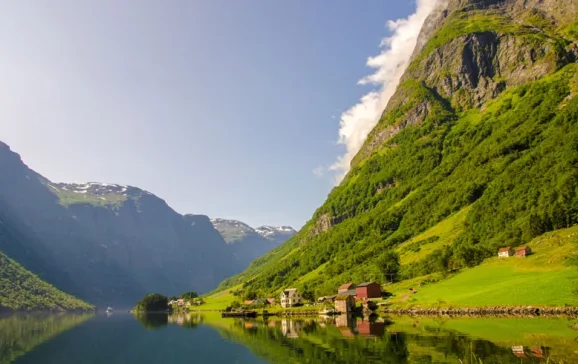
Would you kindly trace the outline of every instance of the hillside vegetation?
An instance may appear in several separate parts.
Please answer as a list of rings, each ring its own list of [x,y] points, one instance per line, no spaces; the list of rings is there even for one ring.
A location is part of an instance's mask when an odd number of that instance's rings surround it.
[[[393,307],[419,307],[470,306],[519,305],[533,305],[578,306],[578,225],[571,228],[545,234],[533,240],[529,245],[533,253],[525,258],[511,257],[507,259],[491,258],[480,265],[463,271],[446,279],[438,273],[401,282],[386,288],[394,295],[389,301]],[[410,287],[418,293],[409,292]]]
[[[0,252],[0,310],[26,311],[37,310],[65,311],[72,310],[93,310],[94,307],[76,298],[57,289],[51,285],[43,281]]]
[[[332,292],[343,282],[386,281],[380,262],[392,250],[400,253],[402,266],[395,279],[405,280],[436,273],[446,275],[457,270],[477,266],[504,246],[520,246],[547,232],[570,227],[578,222],[578,85],[577,45],[564,19],[573,19],[566,14],[577,9],[562,4],[554,13],[544,10],[553,3],[545,1],[528,10],[519,1],[499,2],[485,1],[452,1],[444,15],[434,14],[439,24],[433,34],[422,34],[428,42],[419,50],[378,124],[353,162],[351,170],[342,183],[331,191],[326,201],[297,235],[286,243],[252,264],[245,272],[222,283],[222,290],[242,283],[244,289],[272,293],[292,285],[323,295]]]

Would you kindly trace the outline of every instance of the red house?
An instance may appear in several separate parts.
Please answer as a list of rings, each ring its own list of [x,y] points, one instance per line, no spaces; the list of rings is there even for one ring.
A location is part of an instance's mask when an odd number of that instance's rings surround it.
[[[526,246],[521,246],[523,247],[516,248],[515,252],[516,256],[521,257],[525,257],[531,253],[531,251],[530,247]]]
[[[382,293],[381,290],[381,286],[377,283],[371,282],[362,283],[356,286],[356,298],[359,300],[374,298],[381,298]]]

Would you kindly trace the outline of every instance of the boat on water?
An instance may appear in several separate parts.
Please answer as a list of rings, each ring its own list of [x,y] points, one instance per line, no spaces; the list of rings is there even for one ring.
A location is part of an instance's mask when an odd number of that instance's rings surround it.
[[[113,308],[112,307],[108,307],[106,311],[108,313],[112,313],[113,312]]]

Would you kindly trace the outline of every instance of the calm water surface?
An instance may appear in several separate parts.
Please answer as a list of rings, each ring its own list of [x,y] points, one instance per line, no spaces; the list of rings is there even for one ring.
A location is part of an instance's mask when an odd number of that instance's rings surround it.
[[[115,313],[111,315],[55,315],[13,316],[0,318],[0,363],[140,363],[388,363],[578,363],[578,332],[571,327],[578,319],[514,318],[488,319],[406,318],[402,317],[382,318],[357,318],[341,316],[336,319],[324,318],[294,320],[274,319],[262,320],[221,319],[218,314],[160,315],[136,316],[126,313]]]

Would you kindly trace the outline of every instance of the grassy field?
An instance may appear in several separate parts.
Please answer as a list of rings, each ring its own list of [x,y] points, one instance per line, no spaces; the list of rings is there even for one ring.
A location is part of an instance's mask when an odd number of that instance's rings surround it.
[[[211,311],[224,310],[229,306],[235,301],[240,299],[232,295],[230,292],[241,288],[241,285],[223,291],[204,297],[203,298],[206,303],[198,307],[198,310],[203,311]]]
[[[569,265],[570,260],[578,258],[578,226],[543,235],[530,243],[534,254],[526,258],[511,257],[506,259],[493,258],[474,268],[465,270],[448,279],[419,287],[421,283],[426,277],[403,282],[387,287],[395,295],[390,301],[396,306],[428,307],[435,306],[461,306],[476,307],[498,305],[551,305],[560,306],[569,305],[578,306],[578,268]],[[419,293],[413,294],[408,291],[410,287],[416,289]]]

